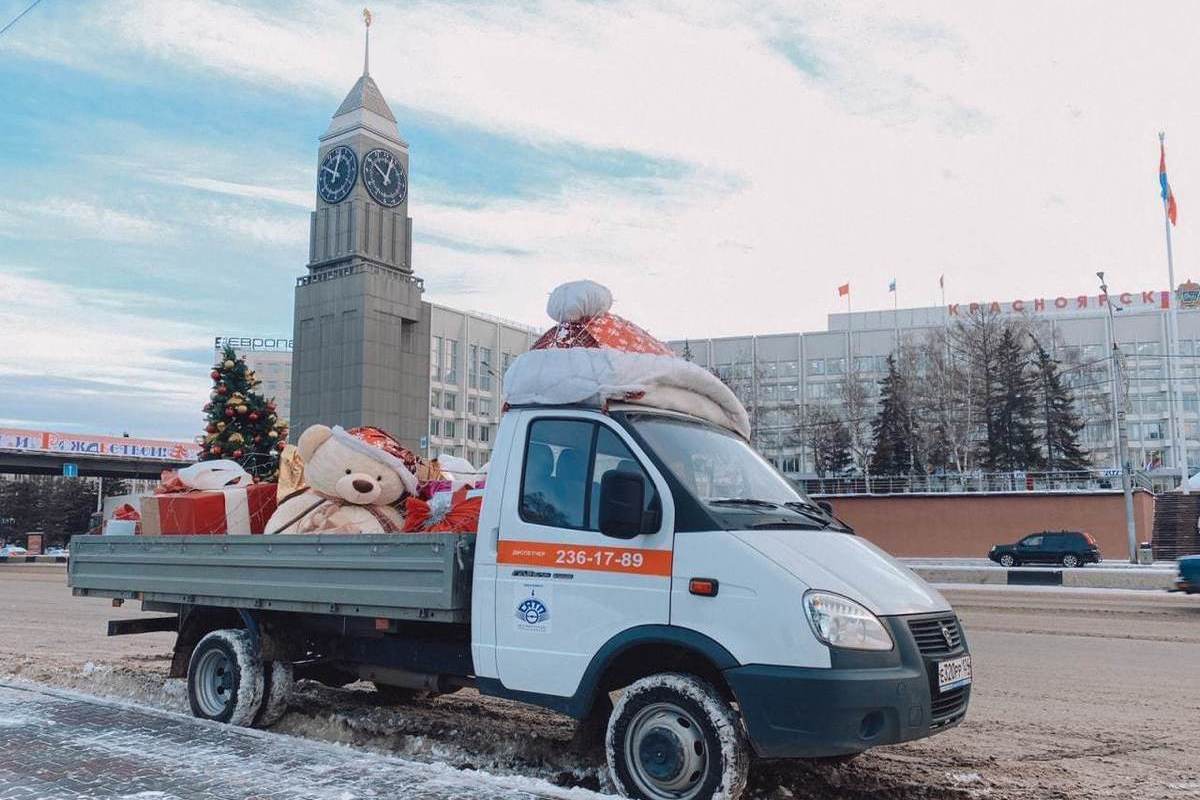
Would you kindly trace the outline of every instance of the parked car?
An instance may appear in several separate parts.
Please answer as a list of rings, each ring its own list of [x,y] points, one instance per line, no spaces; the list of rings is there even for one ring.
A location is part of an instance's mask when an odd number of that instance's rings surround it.
[[[987,557],[1005,567],[1011,567],[1023,564],[1059,564],[1068,568],[1084,566],[1089,563],[1099,563],[1102,557],[1096,541],[1089,533],[1075,531],[1044,531],[1026,536],[1014,544],[994,545]]]
[[[0,557],[21,556],[27,554],[27,549],[17,545],[6,545],[0,548]]]
[[[1175,588],[1188,594],[1200,593],[1200,554],[1179,558],[1177,562],[1178,572]]]

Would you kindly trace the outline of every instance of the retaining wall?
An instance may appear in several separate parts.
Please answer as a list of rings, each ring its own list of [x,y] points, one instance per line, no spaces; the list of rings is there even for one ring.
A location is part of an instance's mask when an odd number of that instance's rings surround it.
[[[901,557],[942,556],[985,557],[992,544],[1011,543],[1028,534],[1044,530],[1082,530],[1094,535],[1105,558],[1121,558],[1128,554],[1124,502],[1121,492],[1085,492],[858,495],[825,496],[838,515],[864,536],[892,554]],[[1138,542],[1151,540],[1155,497],[1142,489],[1134,493],[1134,513]]]

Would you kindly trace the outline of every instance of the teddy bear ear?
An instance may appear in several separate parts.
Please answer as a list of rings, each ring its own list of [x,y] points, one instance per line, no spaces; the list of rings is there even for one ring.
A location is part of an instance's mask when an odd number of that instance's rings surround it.
[[[332,430],[327,426],[320,424],[314,424],[305,430],[301,435],[297,443],[297,450],[302,459],[306,462],[310,460],[320,446],[332,436]]]

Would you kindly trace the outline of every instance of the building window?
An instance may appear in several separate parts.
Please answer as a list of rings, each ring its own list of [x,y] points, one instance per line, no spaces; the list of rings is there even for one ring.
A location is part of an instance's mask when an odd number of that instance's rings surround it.
[[[444,409],[450,411],[456,411],[456,403],[457,397],[456,393],[450,392],[444,392]]]
[[[808,359],[808,370],[807,374],[812,375],[825,375],[825,359]]]
[[[455,340],[446,339],[448,350],[448,361],[444,375],[444,382],[454,384],[458,383],[459,352],[459,343]]]
[[[490,391],[492,387],[492,374],[494,370],[494,366],[492,363],[492,352],[490,348],[481,348],[481,372],[479,378],[481,389]]]
[[[479,435],[478,440],[481,442],[486,443],[490,441],[490,426],[485,424],[479,425]]]
[[[456,434],[455,431],[455,420],[443,420],[444,433],[444,437],[449,438],[454,438]]]
[[[440,390],[433,390],[431,393],[431,403],[430,401],[431,408],[440,408],[441,406],[442,398]]]
[[[442,345],[443,339],[439,336],[434,336],[431,340],[431,374],[435,380],[440,380],[442,375]]]
[[[786,474],[796,474],[800,472],[800,459],[796,456],[785,456],[780,461],[780,470]]]
[[[478,414],[481,416],[491,416],[493,412],[493,403],[491,398],[484,398],[482,397],[478,399]]]
[[[470,388],[478,388],[479,359],[479,349],[477,345],[471,344],[468,351],[468,384]]]
[[[475,397],[468,397],[467,404],[467,411],[468,415],[475,415],[477,412],[477,402]]]
[[[826,359],[826,364],[827,374],[834,375],[839,375],[845,372],[846,359],[842,357],[840,358],[830,358]]]
[[[430,421],[430,435],[435,436],[440,436],[440,420],[436,418],[432,418]]]
[[[467,429],[467,439],[472,441],[476,440],[476,427],[475,423],[468,422],[466,427]]]
[[[501,372],[501,378],[506,373],[512,362],[513,358],[513,354],[507,352],[503,352],[501,358],[501,363],[502,367]]]

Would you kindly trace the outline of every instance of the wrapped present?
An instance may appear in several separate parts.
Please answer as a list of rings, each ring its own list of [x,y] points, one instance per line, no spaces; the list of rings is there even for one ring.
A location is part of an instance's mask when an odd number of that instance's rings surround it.
[[[427,501],[414,497],[406,498],[404,532],[425,532],[476,533],[482,504],[482,492],[470,490],[465,486],[453,492],[440,492]]]
[[[287,498],[304,491],[307,487],[304,478],[304,461],[295,445],[288,444],[281,453],[279,463],[279,472],[277,494],[278,501],[282,502]]]
[[[137,534],[141,532],[141,516],[138,510],[128,503],[124,503],[114,510],[110,519],[105,522],[105,533],[118,533]]]
[[[141,498],[142,533],[146,535],[168,535],[262,533],[276,506],[276,485],[272,483],[254,483],[252,478],[233,462],[212,461],[202,462],[176,472],[165,473],[155,495]]]

